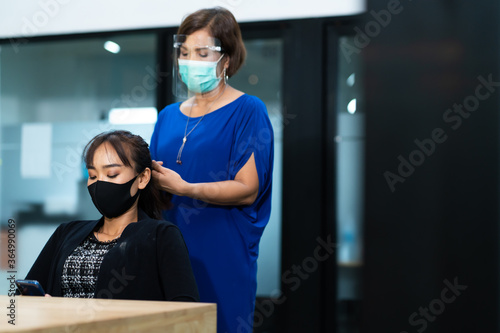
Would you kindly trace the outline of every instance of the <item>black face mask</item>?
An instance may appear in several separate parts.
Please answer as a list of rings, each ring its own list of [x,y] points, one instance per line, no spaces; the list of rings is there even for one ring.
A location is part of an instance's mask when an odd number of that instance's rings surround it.
[[[137,176],[123,184],[119,184],[103,181],[97,181],[87,187],[94,204],[101,214],[109,218],[118,217],[131,208],[139,195],[140,189],[137,192],[133,197],[130,194],[130,190],[133,183],[136,180]]]

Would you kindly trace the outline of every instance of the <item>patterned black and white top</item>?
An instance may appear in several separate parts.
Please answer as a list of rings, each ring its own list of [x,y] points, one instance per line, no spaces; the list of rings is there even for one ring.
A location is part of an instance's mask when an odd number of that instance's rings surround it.
[[[107,242],[102,242],[96,239],[93,232],[68,256],[64,264],[61,279],[63,297],[82,298],[93,298],[96,286],[97,279],[102,261],[107,252],[116,245],[117,239]]]

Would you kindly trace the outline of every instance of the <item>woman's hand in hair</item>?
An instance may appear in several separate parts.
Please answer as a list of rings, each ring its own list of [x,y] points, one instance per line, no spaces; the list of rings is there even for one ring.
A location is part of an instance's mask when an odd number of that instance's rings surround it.
[[[159,162],[153,160],[152,165],[153,169],[152,171],[152,175],[158,182],[162,190],[178,196],[184,196],[187,194],[187,190],[189,183],[183,180],[179,174],[174,171],[163,166],[163,161],[157,161]]]
[[[178,173],[170,169],[164,167],[162,162],[153,161],[153,178],[156,178],[162,190],[178,196],[184,196],[203,201],[210,204],[221,205],[234,205],[236,206],[253,204],[258,195],[259,187],[259,181],[255,163],[254,155],[252,155],[247,162],[236,175],[235,180],[227,180],[211,182],[197,183],[190,183],[183,180]]]

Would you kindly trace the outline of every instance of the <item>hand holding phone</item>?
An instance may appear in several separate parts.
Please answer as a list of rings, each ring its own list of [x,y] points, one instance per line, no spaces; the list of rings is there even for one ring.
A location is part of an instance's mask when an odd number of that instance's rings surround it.
[[[38,281],[34,280],[16,280],[16,284],[21,294],[21,295],[32,296],[45,296],[45,293],[42,287]]]

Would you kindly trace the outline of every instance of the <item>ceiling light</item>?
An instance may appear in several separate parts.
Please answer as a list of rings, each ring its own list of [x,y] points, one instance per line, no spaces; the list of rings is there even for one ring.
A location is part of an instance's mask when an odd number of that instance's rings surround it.
[[[115,54],[120,52],[120,46],[116,43],[112,41],[106,41],[104,44],[104,49],[105,49],[110,52]]]
[[[114,108],[109,111],[109,123],[114,124],[152,124],[156,123],[158,113],[156,108],[152,107],[146,107],[142,108]]]
[[[352,73],[347,79],[346,81],[347,85],[351,87],[354,86],[355,82],[355,73]]]
[[[356,111],[356,99],[352,99],[348,104],[347,106],[347,110],[350,114],[354,114]]]

